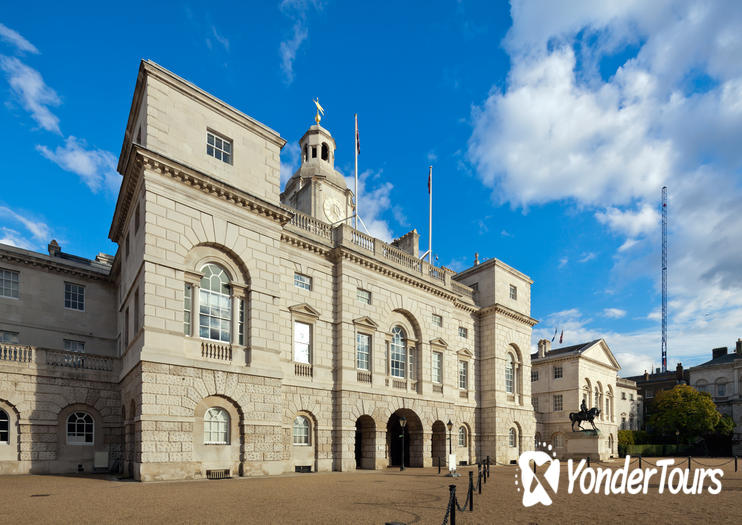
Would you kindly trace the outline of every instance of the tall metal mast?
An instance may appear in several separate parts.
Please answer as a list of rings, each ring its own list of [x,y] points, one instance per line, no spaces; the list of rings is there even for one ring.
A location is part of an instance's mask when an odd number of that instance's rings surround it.
[[[662,372],[667,372],[667,187],[663,185],[662,190],[662,338],[661,342],[662,362]]]

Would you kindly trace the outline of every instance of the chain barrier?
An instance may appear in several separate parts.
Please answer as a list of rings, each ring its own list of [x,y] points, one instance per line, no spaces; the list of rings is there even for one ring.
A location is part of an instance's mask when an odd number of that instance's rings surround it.
[[[449,500],[444,518],[442,524],[443,525],[447,525],[453,504],[455,501],[455,485],[450,485],[450,493]],[[452,525],[455,525],[455,509],[452,521]]]
[[[704,467],[707,467],[712,468],[724,466],[729,464],[735,461],[735,459],[733,458],[723,463],[716,465],[711,465],[705,464],[695,459],[692,459],[692,461]]]

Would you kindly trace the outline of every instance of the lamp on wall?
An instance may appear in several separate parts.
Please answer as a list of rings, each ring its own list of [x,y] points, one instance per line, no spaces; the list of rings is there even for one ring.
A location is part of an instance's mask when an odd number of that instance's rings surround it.
[[[406,417],[402,416],[399,418],[399,422],[401,427],[402,432],[400,437],[402,438],[401,457],[401,462],[400,471],[401,471],[405,470],[404,461],[404,431],[407,422]]]

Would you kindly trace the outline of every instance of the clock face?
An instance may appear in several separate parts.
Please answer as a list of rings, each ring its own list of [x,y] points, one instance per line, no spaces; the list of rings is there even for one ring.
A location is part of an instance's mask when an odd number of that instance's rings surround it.
[[[330,198],[324,201],[323,209],[326,217],[330,223],[334,223],[340,221],[343,217],[343,211],[341,205],[336,199]]]

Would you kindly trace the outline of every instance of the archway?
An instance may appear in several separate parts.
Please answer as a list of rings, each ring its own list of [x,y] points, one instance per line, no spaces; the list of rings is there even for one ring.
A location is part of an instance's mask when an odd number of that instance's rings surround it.
[[[441,466],[445,466],[447,457],[446,436],[446,429],[445,424],[439,420],[432,425],[432,439],[431,448],[433,460],[433,466],[438,466],[439,458],[441,462]]]
[[[376,431],[374,419],[367,415],[363,415],[357,419],[356,423],[355,442],[355,460],[357,469],[375,469]]]
[[[400,409],[393,413],[390,417],[387,424],[387,441],[389,464],[391,466],[400,466],[402,462],[403,446],[404,441],[404,465],[411,467],[423,467],[423,430],[421,422],[419,418],[412,410],[406,409]],[[404,439],[402,438],[403,430],[400,421],[401,416],[406,418],[406,425],[404,428]]]

